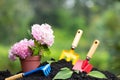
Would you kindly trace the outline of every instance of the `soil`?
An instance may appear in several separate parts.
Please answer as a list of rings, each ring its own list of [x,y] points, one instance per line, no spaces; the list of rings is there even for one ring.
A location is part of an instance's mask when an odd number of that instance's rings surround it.
[[[45,77],[42,72],[38,72],[30,75],[29,76],[18,79],[16,80],[52,80],[56,74],[60,71],[61,68],[67,67],[72,70],[73,64],[72,66],[72,62],[65,62],[67,61],[63,59],[61,60],[60,60],[56,62],[51,63],[51,69],[52,69],[50,74],[48,75],[50,76]],[[120,79],[117,78],[116,75],[113,74],[108,71],[101,71],[96,68],[93,68],[94,71],[99,71],[103,73],[103,75],[104,73],[107,78],[107,79],[96,78],[91,76],[85,75],[87,74],[81,73],[79,71],[79,74],[75,72],[74,72],[70,78],[66,80],[120,80]],[[7,76],[8,77],[13,75],[9,72],[11,71],[5,70],[7,71],[0,71],[0,80],[4,80]],[[40,65],[41,66],[47,64],[47,62],[45,62]],[[20,73],[19,71],[18,73]]]

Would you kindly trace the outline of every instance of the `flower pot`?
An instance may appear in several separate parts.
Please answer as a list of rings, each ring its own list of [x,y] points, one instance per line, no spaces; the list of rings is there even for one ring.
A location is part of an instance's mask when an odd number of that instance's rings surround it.
[[[40,56],[30,56],[24,59],[20,59],[21,67],[23,72],[28,72],[26,71],[34,70],[36,68],[40,65]]]

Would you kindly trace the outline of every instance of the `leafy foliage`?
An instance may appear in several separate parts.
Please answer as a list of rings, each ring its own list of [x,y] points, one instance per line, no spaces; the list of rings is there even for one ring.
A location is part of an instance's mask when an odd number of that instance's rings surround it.
[[[57,73],[53,80],[61,79],[65,80],[63,79],[67,79],[70,78],[73,72],[74,71],[72,71],[68,68],[64,67],[66,68],[61,68],[61,71]]]
[[[22,38],[26,35],[25,33],[28,28],[28,24],[29,25],[34,13],[33,12],[32,8],[30,6],[27,1],[22,0],[18,1],[14,0],[9,1],[5,0],[1,0],[0,3],[1,10],[0,13],[0,29],[1,27],[0,32],[0,38],[3,38],[0,43],[8,44],[13,43],[18,40]]]
[[[88,74],[88,75],[99,78],[103,78],[107,79],[107,77],[102,73],[97,71],[93,71]]]

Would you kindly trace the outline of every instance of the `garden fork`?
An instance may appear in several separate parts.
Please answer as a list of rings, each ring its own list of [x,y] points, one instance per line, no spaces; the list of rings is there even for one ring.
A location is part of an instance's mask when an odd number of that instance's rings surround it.
[[[79,58],[79,54],[78,53],[74,53],[76,52],[74,51],[77,46],[80,39],[82,35],[83,31],[79,29],[78,29],[74,39],[72,43],[71,49],[69,50],[63,50],[60,56],[59,60],[64,59],[65,57],[66,61],[71,61],[72,59],[72,64],[74,65]]]

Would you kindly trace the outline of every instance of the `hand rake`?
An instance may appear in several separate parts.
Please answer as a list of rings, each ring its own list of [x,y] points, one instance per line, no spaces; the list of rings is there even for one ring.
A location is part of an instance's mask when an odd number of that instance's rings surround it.
[[[99,41],[97,40],[96,39],[93,43],[93,44],[89,51],[87,55],[86,60],[78,60],[74,66],[73,65],[73,70],[79,70],[81,72],[89,73],[92,69],[93,68],[92,64],[89,64],[89,60],[93,57],[92,56],[94,53],[96,49],[99,44]]]
[[[40,67],[30,71],[24,73],[20,73],[7,78],[4,79],[7,80],[15,80],[19,78],[25,77],[36,72],[41,71],[42,71],[45,76],[48,76],[51,70],[50,64],[46,64],[48,65],[42,66]]]
[[[64,57],[66,60],[67,61],[73,60],[72,61],[73,66],[79,58],[79,54],[75,53],[74,50],[77,46],[80,39],[82,35],[83,31],[79,29],[79,31],[78,29],[75,37],[72,43],[71,49],[69,51],[67,50],[63,50],[60,56],[59,60],[63,59]]]

